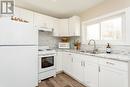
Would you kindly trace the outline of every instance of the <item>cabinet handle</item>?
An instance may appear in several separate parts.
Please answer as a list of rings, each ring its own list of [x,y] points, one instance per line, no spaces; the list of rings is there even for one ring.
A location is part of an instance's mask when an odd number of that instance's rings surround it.
[[[38,27],[41,28],[48,28],[46,27]]]
[[[84,68],[86,65],[84,60],[84,62]]]
[[[81,62],[81,66],[83,66],[82,60]]]
[[[110,62],[106,62],[106,64],[115,65],[115,64]]]
[[[81,61],[81,66],[85,67],[85,61]]]
[[[100,65],[98,68],[99,72],[101,72]]]
[[[73,62],[73,57],[71,61]]]

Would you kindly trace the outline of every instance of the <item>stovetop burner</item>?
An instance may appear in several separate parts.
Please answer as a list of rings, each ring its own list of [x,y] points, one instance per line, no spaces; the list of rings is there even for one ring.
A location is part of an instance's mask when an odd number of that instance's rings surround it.
[[[47,46],[39,46],[38,52],[39,50],[39,55],[44,55],[42,54],[46,55],[51,54],[55,54],[57,52],[53,49],[51,49]]]

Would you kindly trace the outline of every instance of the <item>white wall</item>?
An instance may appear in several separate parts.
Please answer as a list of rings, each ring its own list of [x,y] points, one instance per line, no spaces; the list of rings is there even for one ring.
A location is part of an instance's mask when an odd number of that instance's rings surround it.
[[[113,12],[121,9],[126,8],[130,6],[130,0],[105,0],[105,1],[99,4],[94,7],[91,8],[80,14],[81,20],[83,21],[87,20],[100,16],[105,15],[105,14]]]

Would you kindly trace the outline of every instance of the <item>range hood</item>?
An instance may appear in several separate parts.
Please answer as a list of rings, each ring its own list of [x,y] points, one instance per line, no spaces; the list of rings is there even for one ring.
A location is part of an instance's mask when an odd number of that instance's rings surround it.
[[[47,32],[53,32],[53,29],[52,28],[42,27],[38,27],[39,32],[40,31]]]

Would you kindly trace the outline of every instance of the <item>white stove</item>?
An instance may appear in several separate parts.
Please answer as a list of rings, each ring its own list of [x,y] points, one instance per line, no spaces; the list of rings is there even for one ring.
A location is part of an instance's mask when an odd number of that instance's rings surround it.
[[[39,46],[38,53],[40,55],[47,55],[52,54],[56,54],[56,51],[52,49],[49,48],[49,46]]]
[[[56,62],[56,57],[55,57],[56,55],[56,51],[52,49],[48,49],[50,48],[47,46],[39,46],[39,83],[42,79],[43,80],[53,76],[56,76],[56,66],[55,68]]]

